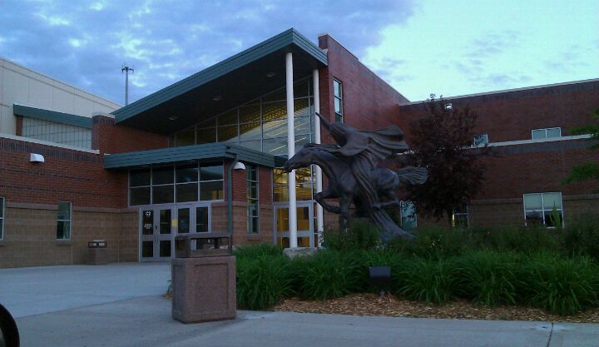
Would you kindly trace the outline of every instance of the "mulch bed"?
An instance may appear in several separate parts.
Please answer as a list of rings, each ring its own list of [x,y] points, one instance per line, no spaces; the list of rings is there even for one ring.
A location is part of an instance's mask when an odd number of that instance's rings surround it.
[[[552,314],[540,309],[514,306],[489,307],[465,301],[455,301],[442,305],[430,305],[420,302],[399,299],[392,295],[380,296],[376,294],[353,294],[345,297],[320,301],[309,301],[296,298],[285,299],[278,305],[272,308],[273,311],[284,311],[306,313],[334,314],[368,316],[382,316],[422,318],[461,319],[488,320],[504,320],[537,321],[583,323],[599,323],[599,309],[594,309],[582,312],[572,316],[563,316]]]

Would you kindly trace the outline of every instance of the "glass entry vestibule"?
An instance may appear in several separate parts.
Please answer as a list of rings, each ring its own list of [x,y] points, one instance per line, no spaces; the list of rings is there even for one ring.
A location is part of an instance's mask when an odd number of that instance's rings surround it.
[[[298,247],[312,247],[316,246],[314,238],[314,217],[313,210],[314,204],[311,202],[297,202],[297,241]],[[279,246],[286,248],[290,248],[289,215],[289,204],[277,204],[275,207],[275,212],[274,214],[276,230],[275,236],[276,242]]]
[[[203,233],[211,231],[211,207],[209,203],[195,203],[191,204],[176,204],[148,206],[140,208],[140,218],[141,222],[140,231],[140,261],[149,261],[170,260],[174,252],[174,239],[176,235],[192,233]]]

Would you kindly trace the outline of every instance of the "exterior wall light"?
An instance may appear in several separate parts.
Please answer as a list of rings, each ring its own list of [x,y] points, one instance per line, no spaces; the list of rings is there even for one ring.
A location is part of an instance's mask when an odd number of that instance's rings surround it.
[[[33,163],[44,163],[45,161],[45,159],[43,155],[39,154],[31,153],[30,156],[30,162]]]
[[[245,170],[246,168],[245,164],[241,162],[237,162],[237,164],[236,162],[233,168],[235,170]]]
[[[389,283],[391,278],[391,268],[388,266],[379,266],[377,267],[369,267],[369,276],[373,285],[381,288],[379,293],[381,297],[385,295],[385,289]]]

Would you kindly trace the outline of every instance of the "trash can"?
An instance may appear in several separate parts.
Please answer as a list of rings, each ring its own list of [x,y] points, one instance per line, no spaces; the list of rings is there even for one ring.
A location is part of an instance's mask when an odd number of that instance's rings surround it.
[[[94,240],[88,242],[88,264],[93,265],[99,265],[108,263],[107,249],[107,242],[104,240]]]
[[[236,318],[236,273],[235,258],[232,254],[232,242],[229,233],[207,233],[203,234],[178,235],[175,239],[175,257],[172,261],[172,315],[174,319],[186,323],[193,323],[231,319]]]

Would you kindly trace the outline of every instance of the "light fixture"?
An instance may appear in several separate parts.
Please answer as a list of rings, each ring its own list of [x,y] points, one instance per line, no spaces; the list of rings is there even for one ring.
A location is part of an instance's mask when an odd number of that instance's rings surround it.
[[[235,170],[245,170],[246,168],[245,164],[241,162],[237,162],[237,164],[236,162],[233,168]]]
[[[170,116],[168,119],[168,120],[173,121],[179,118],[178,117],[178,116],[173,115],[175,116]]]
[[[213,99],[215,101],[220,101],[222,98],[222,96],[218,95],[216,96],[214,96]]]
[[[45,161],[45,159],[43,155],[39,154],[31,153],[30,156],[30,162],[33,163],[44,163]]]
[[[270,72],[266,74],[266,77],[271,78],[275,76],[277,74],[274,72]]]

